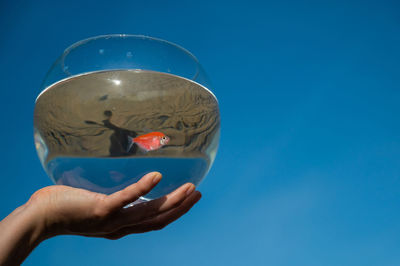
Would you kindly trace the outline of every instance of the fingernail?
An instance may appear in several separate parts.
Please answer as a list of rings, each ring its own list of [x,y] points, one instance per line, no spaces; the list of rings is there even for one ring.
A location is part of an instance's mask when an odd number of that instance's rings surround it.
[[[155,184],[159,182],[161,178],[161,174],[157,172],[156,172],[152,174],[154,175],[153,176],[152,183]]]
[[[186,191],[186,196],[190,195],[193,191],[194,191],[195,187],[194,185],[190,185],[188,189]]]

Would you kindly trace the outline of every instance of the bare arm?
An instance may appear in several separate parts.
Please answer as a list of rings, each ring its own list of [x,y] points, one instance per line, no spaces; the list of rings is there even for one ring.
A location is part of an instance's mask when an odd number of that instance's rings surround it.
[[[161,179],[161,175],[157,173],[149,173],[138,182],[122,190],[110,195],[106,195],[66,186],[49,186],[35,192],[27,203],[17,209],[0,222],[0,265],[19,265],[39,243],[46,239],[57,235],[68,234],[117,239],[129,234],[146,232],[161,229],[187,212],[201,197],[200,192],[196,191],[194,185],[189,183],[182,186],[173,192],[161,198],[147,202],[141,203],[129,208],[122,208],[149,192]]]
[[[15,210],[0,223],[0,265],[19,265],[41,241],[45,239],[44,225],[36,215],[34,211],[25,204]]]

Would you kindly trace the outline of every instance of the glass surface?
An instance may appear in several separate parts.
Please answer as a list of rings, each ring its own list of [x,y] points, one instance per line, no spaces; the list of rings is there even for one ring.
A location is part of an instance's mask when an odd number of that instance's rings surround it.
[[[115,192],[135,182],[146,173],[157,170],[163,174],[163,179],[144,199],[153,199],[169,193],[184,183],[191,182],[198,185],[208,172],[215,158],[219,142],[220,120],[217,98],[210,90],[210,84],[204,71],[195,57],[185,49],[166,41],[148,37],[128,35],[110,35],[96,37],[81,41],[68,48],[53,65],[47,74],[36,101],[34,115],[34,136],[37,153],[46,172],[55,183],[77,187],[108,194]]]

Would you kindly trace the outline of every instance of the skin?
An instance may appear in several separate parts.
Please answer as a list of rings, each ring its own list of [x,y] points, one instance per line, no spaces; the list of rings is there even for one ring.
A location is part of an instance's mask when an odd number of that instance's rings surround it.
[[[149,192],[161,179],[161,173],[154,172],[146,175],[137,182],[124,189],[109,195],[91,192],[86,190],[57,185],[46,187],[39,190],[32,195],[28,202],[18,208],[0,222],[0,265],[20,265],[34,248],[46,239],[59,235],[78,235],[90,237],[98,237],[110,239],[118,239],[130,234],[147,232],[155,230],[160,230],[186,213],[201,197],[201,193],[195,190],[195,186],[190,183],[185,184],[164,197],[147,202],[140,203],[128,208],[123,207]]]

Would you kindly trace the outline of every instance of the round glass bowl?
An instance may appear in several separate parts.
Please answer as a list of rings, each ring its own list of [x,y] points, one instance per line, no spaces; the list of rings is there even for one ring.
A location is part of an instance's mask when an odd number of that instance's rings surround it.
[[[220,121],[218,102],[211,90],[207,76],[196,58],[189,52],[183,48],[170,42],[150,37],[130,35],[108,35],[90,38],[79,42],[66,49],[53,65],[46,76],[36,101],[34,115],[34,136],[36,149],[41,162],[47,174],[55,183],[82,188],[101,193],[110,194],[138,181],[144,174],[156,170],[164,174],[161,182],[142,199],[147,200],[163,196],[189,181],[198,185],[208,172],[215,158],[219,143]]]

